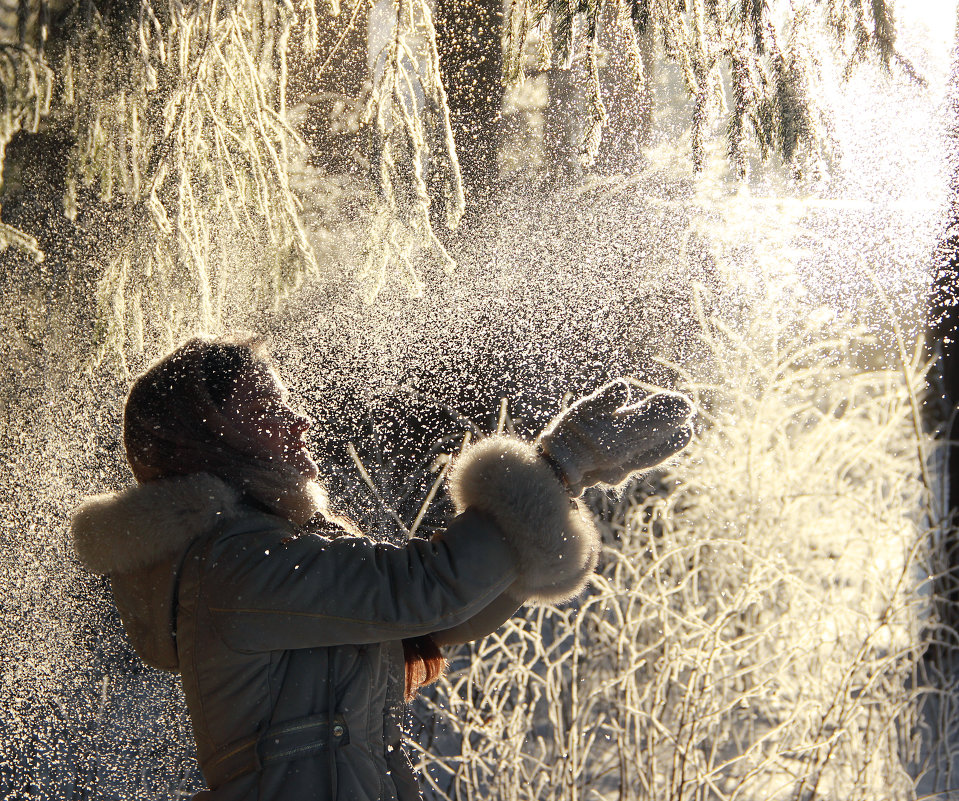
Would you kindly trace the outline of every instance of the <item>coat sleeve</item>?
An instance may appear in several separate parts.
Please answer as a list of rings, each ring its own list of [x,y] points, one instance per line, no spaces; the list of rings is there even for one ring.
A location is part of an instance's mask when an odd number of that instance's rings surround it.
[[[482,638],[494,632],[508,620],[525,603],[525,599],[514,596],[509,589],[501,594],[485,607],[463,622],[450,628],[432,633],[433,640],[440,646],[461,644]]]
[[[209,551],[201,591],[219,634],[232,649],[249,652],[389,641],[454,628],[491,604],[517,577],[516,558],[497,525],[476,511],[469,510],[457,517],[444,533],[429,540],[415,539],[400,548],[359,537],[324,538],[310,535],[283,544],[278,536],[244,535],[223,538]]]

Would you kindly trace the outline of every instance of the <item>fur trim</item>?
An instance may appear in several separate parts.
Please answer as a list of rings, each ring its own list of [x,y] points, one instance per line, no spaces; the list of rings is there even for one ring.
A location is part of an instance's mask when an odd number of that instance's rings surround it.
[[[103,575],[116,572],[125,572],[154,562],[176,552],[198,536],[212,529],[220,520],[239,515],[240,493],[216,477],[203,473],[153,481],[131,487],[122,492],[88,497],[74,512],[72,518],[72,534],[74,548],[82,564],[92,572]]]
[[[599,533],[588,515],[566,492],[551,469],[530,444],[504,436],[493,436],[476,444],[457,460],[450,473],[450,494],[458,512],[473,507],[491,516],[501,528],[517,557],[520,576],[510,593],[544,603],[554,603],[569,599],[582,591],[596,565],[601,544]]]

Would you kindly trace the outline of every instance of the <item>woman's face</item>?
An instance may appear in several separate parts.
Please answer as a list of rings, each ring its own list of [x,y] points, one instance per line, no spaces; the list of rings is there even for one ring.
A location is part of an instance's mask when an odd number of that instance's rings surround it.
[[[304,437],[311,425],[310,419],[292,408],[288,402],[289,393],[273,370],[259,364],[251,373],[241,376],[235,381],[233,390],[222,406],[224,414],[231,418],[237,431],[257,445],[258,454],[291,467],[308,479],[316,479],[320,472],[310,453]]]

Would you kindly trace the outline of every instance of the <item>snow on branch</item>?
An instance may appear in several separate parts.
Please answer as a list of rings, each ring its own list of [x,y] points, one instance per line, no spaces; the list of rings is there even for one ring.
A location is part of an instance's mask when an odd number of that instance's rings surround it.
[[[588,166],[595,159],[606,120],[596,66],[603,26],[616,26],[623,34],[607,38],[625,49],[635,91],[643,96],[650,91],[638,41],[655,43],[660,57],[679,66],[691,105],[691,157],[697,170],[703,167],[706,141],[716,123],[725,117],[728,158],[737,174],[746,176],[746,149],[752,144],[764,161],[775,153],[800,172],[805,164],[822,159],[829,148],[828,131],[817,105],[815,82],[819,66],[812,42],[823,33],[839,47],[847,73],[856,65],[874,58],[885,70],[897,65],[909,79],[922,83],[922,77],[895,47],[896,31],[891,5],[887,0],[829,0],[825,3],[781,3],[768,0],[742,0],[722,5],[710,0],[513,0],[507,8],[504,80],[510,85],[523,78],[524,50],[535,35],[540,37],[540,66],[567,69],[578,59],[584,60],[587,76],[581,160]]]

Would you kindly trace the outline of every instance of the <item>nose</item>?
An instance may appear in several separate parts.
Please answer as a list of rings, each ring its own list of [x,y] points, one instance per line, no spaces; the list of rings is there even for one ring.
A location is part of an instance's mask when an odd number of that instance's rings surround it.
[[[305,433],[312,427],[312,419],[301,413],[295,413],[294,417],[293,428],[298,435]]]

